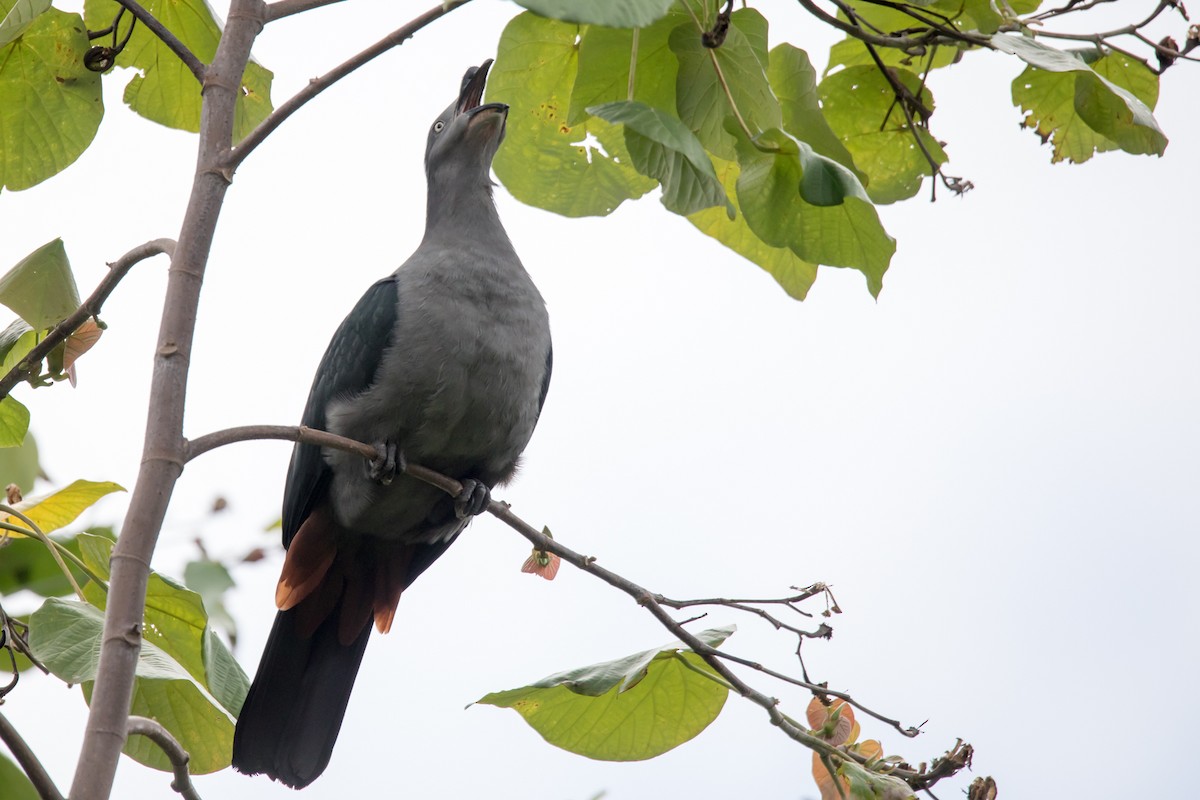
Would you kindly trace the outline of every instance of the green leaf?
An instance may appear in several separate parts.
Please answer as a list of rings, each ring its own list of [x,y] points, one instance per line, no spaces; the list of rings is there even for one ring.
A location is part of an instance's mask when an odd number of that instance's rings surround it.
[[[30,419],[30,413],[26,407],[10,395],[5,397],[0,402],[0,448],[15,448],[22,444],[27,433]]]
[[[74,162],[93,140],[104,113],[100,76],[84,68],[83,57],[89,46],[85,28],[80,15],[49,8],[37,15],[19,35],[0,48],[0,184],[14,191],[29,188],[56,174]],[[11,12],[17,5],[10,0],[0,0],[0,11]]]
[[[52,6],[50,0],[17,0],[11,6],[0,21],[0,47],[9,44],[22,34],[33,22],[40,15]]]
[[[768,76],[773,90],[781,105],[783,129],[796,138],[808,144],[818,153],[832,159],[858,173],[852,156],[830,126],[821,107],[816,81],[816,72],[806,52],[785,42],[769,52]]]
[[[924,177],[934,172],[914,139],[914,133],[897,103],[892,86],[875,66],[862,66],[843,69],[827,77],[820,85],[819,90],[825,118],[853,156],[854,162],[867,176],[866,188],[871,199],[877,203],[890,203],[911,197],[919,191]],[[934,108],[933,98],[918,76],[906,70],[893,68],[892,73],[931,113]],[[948,159],[939,143],[926,129],[918,125],[915,132],[939,166]]]
[[[74,312],[81,303],[62,239],[55,239],[37,249],[23,259],[0,279],[0,302],[16,313],[34,329],[49,329]]]
[[[144,641],[153,644],[169,656],[216,699],[232,715],[240,709],[249,685],[247,678],[223,644],[210,629],[204,603],[201,596],[168,577],[153,571],[148,579],[143,631]],[[103,578],[108,579],[113,540],[82,533],[79,537],[81,559]],[[84,589],[88,601],[102,610],[106,605],[106,596],[97,586],[91,585]]]
[[[190,755],[189,771],[195,774],[205,774],[228,766],[232,747],[233,719],[179,663],[148,637],[142,643],[139,654],[131,713],[156,719],[168,729]],[[98,663],[103,629],[103,613],[90,604],[51,598],[30,619],[30,642],[33,652],[57,677],[69,683],[82,683],[85,696],[89,701]],[[140,737],[133,737],[126,743],[125,752],[139,762],[168,772],[172,767],[161,750]]]
[[[997,33],[991,40],[996,49],[1016,55],[1031,66],[1013,82],[1013,102],[1026,112],[1025,125],[1036,130],[1043,139],[1052,141],[1054,148],[1053,161],[1085,161],[1098,151],[1119,148],[1133,154],[1162,154],[1168,142],[1150,111],[1157,99],[1158,78],[1142,65],[1118,54],[1110,54],[1089,65],[1078,55],[1058,50],[1031,38]]]
[[[715,170],[735,211],[735,217],[731,220],[724,208],[709,208],[691,215],[687,218],[697,228],[768,272],[790,296],[802,301],[816,278],[817,266],[801,259],[786,247],[774,247],[763,242],[749,227],[734,200],[738,168],[736,162],[717,159],[714,164]]]
[[[156,36],[143,25],[137,25],[128,44],[116,59],[117,66],[134,68],[139,72],[126,87],[123,100],[139,115],[169,127],[194,132],[199,130],[201,99],[200,84],[183,62]],[[204,0],[150,0],[143,5],[194,54],[204,63],[212,63],[221,32],[214,12]],[[271,111],[270,92],[273,73],[251,60],[242,78],[241,91],[235,109],[234,142],[240,141]],[[90,28],[101,29],[111,24],[121,6],[112,0],[85,0],[85,16]]]
[[[569,125],[566,118],[578,63],[577,26],[550,20],[526,12],[513,19],[502,33],[487,90],[489,101],[504,101],[514,109],[507,122],[507,135],[493,162],[496,174],[514,197],[526,203],[570,217],[607,215],[625,200],[640,197],[656,185],[636,171],[618,128],[601,120],[592,118],[581,124]]]
[[[666,112],[674,114],[678,62],[668,43],[670,32],[681,23],[689,19],[680,9],[676,8],[651,26],[638,30],[633,98],[628,97],[630,60],[634,49],[634,30],[591,26],[581,29],[578,51],[578,65],[566,123],[573,126],[587,119],[587,106],[628,99],[637,100]]]
[[[10,539],[0,551],[0,595],[11,594],[21,590],[27,590],[44,597],[64,596],[73,594],[73,589],[48,549],[36,539],[22,537]],[[79,556],[79,544],[76,537],[52,537],[73,553]],[[82,572],[75,571],[75,575],[81,582],[86,580]]]
[[[759,136],[754,144],[743,137],[738,138],[738,158],[741,171],[737,181],[736,197],[750,229],[767,244],[777,247],[788,247],[805,261],[832,266],[850,267],[863,271],[872,294],[877,296],[882,287],[882,277],[895,250],[895,242],[882,227],[876,212],[854,175],[844,167],[815,153],[807,144],[795,141],[779,130],[770,130]],[[774,148],[774,152],[763,152],[759,147]]]
[[[611,123],[624,125],[625,141],[635,167],[641,173],[659,181],[663,187],[662,202],[671,211],[683,215],[726,203],[725,193],[713,170],[712,163],[700,142],[679,119],[664,112],[636,101],[619,101],[587,108],[588,112]]]
[[[33,330],[25,321],[18,318],[0,333],[0,375],[6,375],[23,361],[40,340],[41,332]]]
[[[187,587],[198,593],[202,599],[210,621],[217,624],[228,634],[230,641],[236,643],[237,631],[236,621],[224,604],[224,594],[236,584],[224,565],[217,561],[206,559],[190,562],[184,567],[184,582]]]
[[[669,43],[679,62],[676,100],[679,117],[697,136],[709,152],[721,158],[732,159],[735,153],[734,138],[724,130],[724,119],[733,114],[730,97],[751,131],[756,132],[782,126],[782,114],[765,73],[768,56],[765,50],[766,21],[754,9],[743,9],[734,13],[725,41],[720,48],[711,49],[704,46],[694,24],[688,23],[676,27],[670,35]],[[728,97],[714,64],[714,58],[729,89]]]
[[[39,800],[40,796],[37,790],[26,776],[23,770],[4,754],[0,752],[0,788],[0,799],[5,800]]]
[[[124,488],[114,482],[95,482],[80,479],[62,489],[40,498],[28,498],[13,507],[37,524],[43,533],[48,533],[66,526],[72,522],[84,511],[104,496],[118,491],[123,492]],[[13,517],[6,517],[5,522],[20,525],[20,521]],[[9,532],[10,536],[18,537],[22,534]]]
[[[837,768],[838,775],[848,781],[848,795],[851,800],[915,800],[915,795],[907,783],[896,777],[871,771],[853,761],[846,760],[841,762]]]
[[[617,28],[630,28],[647,26],[666,14],[673,0],[606,0],[599,2],[592,0],[516,0],[517,4],[541,16],[572,23],[593,24]]]
[[[680,642],[673,643],[614,661],[559,673],[522,688],[488,694],[477,702],[515,710],[552,745],[594,759],[614,761],[647,760],[692,739],[713,721],[722,709],[729,690],[705,662]],[[735,630],[731,627],[707,630],[696,636],[712,646],[717,646]]]
[[[876,53],[885,65],[921,71],[944,67],[957,62],[962,56],[964,49],[951,45],[931,45],[928,55],[911,56],[895,48],[876,48]],[[836,66],[875,66],[875,62],[865,44],[859,39],[849,37],[831,46],[826,71],[831,73]]]
[[[32,434],[27,433],[20,446],[0,450],[0,487],[6,487],[10,484],[16,484],[23,494],[31,491],[40,470],[38,458],[38,447]]]

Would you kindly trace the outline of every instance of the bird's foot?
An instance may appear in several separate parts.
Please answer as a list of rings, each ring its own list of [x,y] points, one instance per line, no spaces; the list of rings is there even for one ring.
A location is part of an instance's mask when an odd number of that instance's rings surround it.
[[[459,519],[464,519],[481,514],[486,510],[490,502],[490,490],[488,486],[480,481],[469,478],[461,480],[462,490],[454,499],[454,507],[456,515]]]
[[[377,456],[367,462],[367,472],[369,479],[382,485],[389,485],[394,479],[396,475],[405,471],[407,467],[405,456],[394,441],[389,440],[375,444]]]

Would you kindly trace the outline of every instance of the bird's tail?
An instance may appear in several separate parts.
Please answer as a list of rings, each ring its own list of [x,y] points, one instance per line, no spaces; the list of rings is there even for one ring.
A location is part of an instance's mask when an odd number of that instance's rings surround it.
[[[278,612],[256,676],[239,715],[235,732],[232,765],[245,774],[265,774],[294,788],[304,788],[321,774],[329,762],[372,626],[364,625],[354,640],[344,645],[339,634],[339,613],[331,614],[312,632],[302,630],[302,607]]]

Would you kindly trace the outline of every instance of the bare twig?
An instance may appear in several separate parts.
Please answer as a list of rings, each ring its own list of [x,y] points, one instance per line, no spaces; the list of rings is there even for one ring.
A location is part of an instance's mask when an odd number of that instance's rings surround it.
[[[197,57],[172,33],[156,18],[146,9],[134,0],[115,0],[122,6],[131,12],[137,20],[141,22],[163,42],[184,64],[199,82],[203,85],[207,68],[205,64]]]
[[[187,800],[201,800],[200,796],[191,782],[188,767],[190,756],[168,730],[155,720],[138,716],[129,716],[126,726],[126,736],[140,735],[149,739],[163,751],[173,766],[174,778],[170,787]]]
[[[8,748],[37,791],[41,800],[64,800],[51,778],[28,745],[2,713],[0,716],[0,738]]]
[[[372,60],[403,43],[421,29],[453,10],[465,4],[471,0],[446,0],[448,1],[424,13],[320,77],[311,79],[307,85],[286,101],[278,106],[224,158],[223,166],[231,172],[283,122],[300,108],[330,86]]]
[[[268,4],[266,21],[269,23],[284,17],[340,2],[345,0],[277,0]]]
[[[821,685],[800,681],[712,647],[695,636],[670,614],[659,595],[598,564],[595,558],[577,553],[517,517],[506,502],[491,500],[486,510],[529,540],[537,551],[552,553],[633,598],[685,645],[702,658],[732,690],[765,710],[772,724],[789,737],[822,756],[838,761],[852,760],[865,765],[867,758],[843,746],[836,746],[808,731],[778,710],[779,701],[751,687],[729,668],[727,661],[747,666],[819,694],[840,698],[911,737],[918,732],[862,706],[844,693],[832,691]],[[378,455],[375,446],[301,426],[244,426],[207,434],[189,443],[186,454],[188,459],[226,444],[264,438],[302,441],[374,458]],[[458,481],[421,465],[407,463],[404,472],[453,496],[461,495],[462,487]],[[907,782],[916,790],[947,776],[940,773],[931,781],[926,771],[901,767],[892,768],[889,773]],[[948,764],[955,764],[950,751],[943,759]]]
[[[150,241],[136,247],[110,264],[110,271],[100,282],[91,296],[70,316],[60,323],[0,380],[0,399],[7,396],[14,386],[19,382],[59,344],[64,341],[89,318],[98,315],[104,303],[117,285],[134,265],[152,256],[165,253],[170,255],[174,252],[175,241],[163,238]]]

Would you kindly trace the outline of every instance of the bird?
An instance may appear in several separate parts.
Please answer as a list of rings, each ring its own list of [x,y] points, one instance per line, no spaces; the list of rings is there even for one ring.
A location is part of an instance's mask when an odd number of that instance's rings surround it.
[[[490,164],[505,134],[508,105],[481,102],[491,59],[465,73],[457,99],[436,118],[429,130],[424,161],[428,187],[425,234],[416,250],[395,272],[372,285],[337,329],[318,367],[302,418],[302,424],[376,446],[375,459],[302,442],[294,446],[283,498],[282,533],[286,552],[275,597],[278,611],[259,666],[236,723],[231,764],[241,773],[266,775],[296,789],[310,785],[328,765],[372,626],[384,634],[391,628],[401,593],[454,542],[472,518],[488,508],[491,489],[512,479],[540,415],[551,379],[553,356],[547,307],[504,230],[494,204]],[[404,473],[408,463],[424,465],[460,481],[463,491],[455,498]]]

